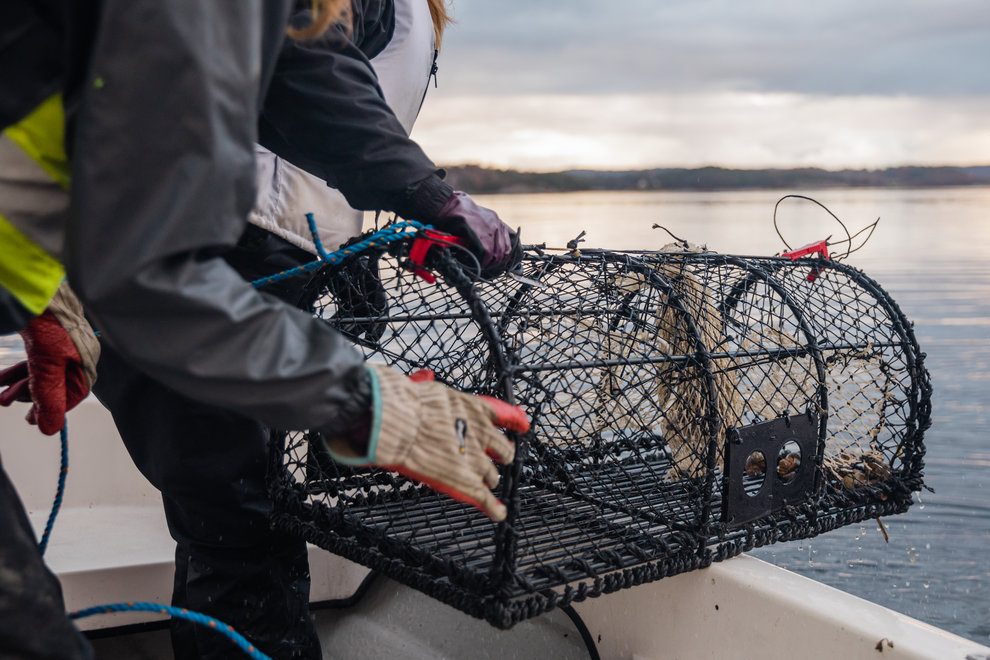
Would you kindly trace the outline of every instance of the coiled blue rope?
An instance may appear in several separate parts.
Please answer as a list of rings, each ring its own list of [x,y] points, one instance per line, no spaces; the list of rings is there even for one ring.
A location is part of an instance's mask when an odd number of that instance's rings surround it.
[[[272,660],[269,656],[261,652],[229,625],[212,617],[185,609],[148,602],[136,602],[134,603],[121,603],[97,606],[69,613],[69,619],[77,619],[99,614],[126,611],[147,611],[167,614],[173,617],[187,620],[213,629],[227,637],[250,657],[256,660]],[[61,449],[60,471],[56,495],[39,546],[40,554],[45,554],[54,523],[62,503],[68,467],[68,443],[67,420],[64,420],[62,429],[60,433]]]
[[[250,657],[256,660],[272,660],[269,656],[263,653],[241,635],[235,631],[233,627],[212,617],[185,609],[148,602],[136,602],[132,603],[120,603],[97,606],[69,613],[70,619],[77,619],[99,614],[127,611],[144,611],[167,614],[174,618],[184,619],[215,630],[226,636]]]
[[[319,236],[312,213],[307,213],[306,218],[319,259],[251,282],[252,286],[258,288],[302,274],[314,271],[327,263],[336,263],[349,256],[356,254],[369,248],[403,240],[425,229],[431,229],[432,225],[427,225],[411,220],[407,220],[396,222],[370,235],[363,240],[330,253],[325,251]]]

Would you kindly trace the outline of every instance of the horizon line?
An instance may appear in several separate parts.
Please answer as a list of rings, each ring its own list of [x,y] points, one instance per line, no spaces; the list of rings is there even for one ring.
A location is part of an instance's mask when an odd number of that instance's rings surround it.
[[[816,170],[831,173],[854,172],[878,172],[903,169],[961,169],[990,168],[990,163],[980,164],[924,164],[891,165],[872,167],[855,167],[829,168],[815,165],[756,167],[746,167],[710,164],[697,166],[676,166],[664,165],[630,168],[613,168],[567,167],[555,169],[526,170],[513,167],[475,163],[458,163],[456,164],[441,164],[437,166],[444,169],[461,168],[475,168],[494,171],[512,171],[524,174],[551,174],[571,172],[610,172],[615,173],[644,172],[660,170],[675,170],[694,171],[715,169],[719,170],[745,172],[788,171]]]

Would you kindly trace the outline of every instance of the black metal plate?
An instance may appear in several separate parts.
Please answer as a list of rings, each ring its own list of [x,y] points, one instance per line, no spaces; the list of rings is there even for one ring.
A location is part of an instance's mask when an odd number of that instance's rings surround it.
[[[814,470],[818,439],[818,422],[812,415],[801,414],[728,430],[726,448],[722,514],[722,520],[730,529],[772,514],[786,505],[801,502],[814,487]],[[786,444],[792,441],[800,447],[801,463],[790,480],[786,481],[779,477],[776,469],[778,456]],[[762,453],[766,460],[763,484],[758,489],[747,492],[745,476],[747,458],[755,452]]]

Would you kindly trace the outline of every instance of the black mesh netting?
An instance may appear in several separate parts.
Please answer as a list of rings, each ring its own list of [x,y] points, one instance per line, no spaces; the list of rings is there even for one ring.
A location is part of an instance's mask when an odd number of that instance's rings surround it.
[[[862,272],[835,262],[728,256],[705,252],[525,252],[522,274],[479,283],[442,246],[430,249],[431,283],[408,268],[409,241],[384,250],[367,250],[337,266],[327,266],[314,278],[315,313],[360,345],[370,361],[386,363],[406,372],[429,367],[439,380],[464,391],[498,396],[523,406],[534,424],[531,432],[517,441],[516,462],[505,467],[496,493],[509,508],[507,521],[495,525],[478,511],[388,471],[337,466],[306,433],[273,433],[271,482],[277,525],[503,628],[562,604],[698,568],[763,544],[814,535],[845,524],[906,510],[922,482],[924,435],[930,416],[930,383],[910,324],[887,294]]]

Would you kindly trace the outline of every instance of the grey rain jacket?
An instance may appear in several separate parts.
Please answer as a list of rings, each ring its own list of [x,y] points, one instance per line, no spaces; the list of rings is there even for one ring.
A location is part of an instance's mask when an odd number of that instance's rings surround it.
[[[3,0],[0,18],[0,128],[16,122],[50,94],[61,89],[70,121],[66,144],[72,166],[71,198],[63,258],[69,279],[104,338],[137,367],[186,396],[243,413],[278,428],[339,428],[368,407],[368,386],[360,354],[326,325],[250,287],[219,256],[239,239],[254,198],[253,144],[256,139],[275,153],[338,186],[354,207],[391,209],[407,217],[430,219],[452,193],[434,164],[409,140],[383,99],[366,56],[336,29],[318,43],[298,44],[284,37],[293,4],[287,0]],[[354,0],[355,30],[376,26],[387,36],[389,1]]]

